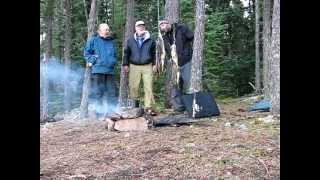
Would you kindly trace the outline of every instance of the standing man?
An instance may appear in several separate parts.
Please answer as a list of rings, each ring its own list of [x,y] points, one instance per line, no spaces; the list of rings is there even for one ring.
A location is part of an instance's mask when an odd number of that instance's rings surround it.
[[[84,57],[89,66],[92,68],[91,74],[92,90],[92,104],[95,111],[98,119],[104,119],[106,114],[107,113],[112,111],[116,105],[117,100],[116,95],[116,88],[114,76],[114,68],[117,62],[116,51],[116,46],[110,34],[110,29],[108,25],[104,23],[99,25],[97,33],[93,35],[87,43],[84,49]]]
[[[125,72],[128,73],[129,71],[129,87],[130,91],[129,96],[133,101],[134,107],[140,107],[139,98],[139,88],[141,77],[143,82],[145,98],[144,96],[144,105],[145,109],[149,112],[154,113],[153,108],[154,104],[153,87],[153,74],[156,70],[155,61],[155,42],[150,37],[150,33],[145,30],[145,23],[142,21],[137,21],[135,24],[135,32],[133,36],[128,39],[127,44],[124,51],[124,57],[123,64]]]
[[[168,20],[165,19],[159,22],[160,30],[164,33],[163,37],[166,54],[170,56],[171,52],[171,48],[175,41],[176,48],[176,52],[178,57],[178,63],[180,74],[179,84],[178,85],[180,90],[189,93],[190,91],[191,70],[192,48],[193,36],[194,38],[193,32],[191,32],[187,26],[183,24],[173,23],[175,24],[170,24]],[[172,58],[171,56],[170,59]]]

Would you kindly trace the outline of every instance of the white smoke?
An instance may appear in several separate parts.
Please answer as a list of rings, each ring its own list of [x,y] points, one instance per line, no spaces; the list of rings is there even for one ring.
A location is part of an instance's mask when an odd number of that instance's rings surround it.
[[[96,103],[90,103],[88,109],[90,111],[95,111],[97,113],[107,116],[111,114],[119,112],[119,108],[116,104],[118,103],[114,102],[109,101],[111,100],[107,101],[109,100],[104,100],[103,103],[100,104]]]
[[[82,88],[84,72],[84,68],[79,64],[75,63],[75,60],[71,60],[71,63],[69,71],[69,77],[67,82],[65,83],[66,72],[65,71],[65,66],[62,61],[57,58],[51,58],[45,65],[41,59],[40,64],[40,74],[41,72],[40,85],[41,95],[43,92],[43,85],[45,78],[49,84],[49,93],[48,97],[49,111],[49,116],[53,116],[55,114],[59,112],[63,112],[64,92],[65,86],[68,86],[70,90],[72,108],[75,108],[79,102],[81,97]]]
[[[44,77],[49,80],[49,82],[59,86],[60,85],[64,86],[65,76],[65,65],[61,63],[60,59],[55,58],[51,58],[46,64],[41,63],[40,69],[43,76],[41,77]],[[77,89],[80,84],[83,77],[84,69],[84,68],[79,65],[73,64],[72,63],[69,73],[69,82],[67,83],[71,88],[73,91],[77,91],[79,89]]]
[[[41,94],[43,91],[43,78],[46,78],[49,82],[50,86],[49,91],[49,114],[50,112],[50,108],[53,115],[59,112],[63,112],[64,94],[64,89],[66,84],[70,88],[70,92],[71,98],[73,102],[73,108],[77,108],[80,106],[80,102],[82,94],[82,88],[84,75],[84,71],[85,71],[84,67],[79,64],[73,63],[69,71],[69,78],[67,83],[65,83],[65,66],[63,62],[57,58],[51,58],[46,64],[40,63],[41,80],[40,82]],[[104,96],[103,99],[104,99],[103,103],[99,104],[93,102],[91,97],[89,100],[89,111],[95,111],[100,114],[106,114],[114,112],[118,112],[117,102],[117,98],[110,100]],[[75,60],[71,60],[71,62],[76,62]]]

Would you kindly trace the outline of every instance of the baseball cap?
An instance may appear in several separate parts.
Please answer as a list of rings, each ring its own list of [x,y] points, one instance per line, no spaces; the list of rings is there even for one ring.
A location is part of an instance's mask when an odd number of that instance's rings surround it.
[[[164,19],[159,21],[159,26],[164,23],[170,24],[168,20]]]
[[[144,22],[140,20],[141,21],[137,21],[135,24],[135,26],[144,25],[146,24]]]

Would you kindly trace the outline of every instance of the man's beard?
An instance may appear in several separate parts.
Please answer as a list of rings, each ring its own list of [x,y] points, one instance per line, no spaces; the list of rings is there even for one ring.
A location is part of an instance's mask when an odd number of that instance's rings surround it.
[[[137,36],[141,37],[145,35],[145,31],[141,32],[140,34],[138,33],[137,32]]]

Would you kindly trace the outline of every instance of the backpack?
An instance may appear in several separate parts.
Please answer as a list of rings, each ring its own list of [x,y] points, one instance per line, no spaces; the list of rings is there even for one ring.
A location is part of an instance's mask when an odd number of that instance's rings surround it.
[[[188,113],[189,117],[198,118],[214,116],[218,116],[220,115],[220,111],[217,105],[213,96],[213,95],[208,92],[195,92],[197,93],[187,94],[182,96],[182,100],[185,106]],[[195,112],[193,112],[193,106],[195,102]]]

